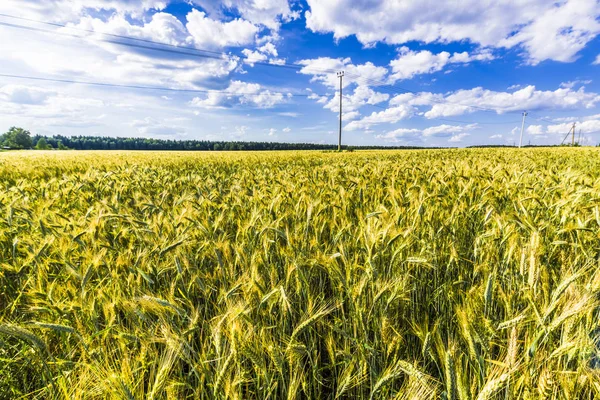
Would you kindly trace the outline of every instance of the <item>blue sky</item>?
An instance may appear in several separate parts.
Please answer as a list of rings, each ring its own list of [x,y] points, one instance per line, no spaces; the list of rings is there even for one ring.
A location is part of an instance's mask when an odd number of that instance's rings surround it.
[[[16,124],[41,134],[128,136],[157,138],[337,143],[339,84],[335,71],[344,70],[344,144],[356,145],[466,146],[476,144],[518,144],[523,110],[528,110],[523,144],[559,144],[574,122],[584,144],[600,144],[600,84],[596,78],[600,69],[600,2],[596,0],[454,0],[206,0],[2,0],[0,10],[0,74],[0,88],[0,132]],[[104,87],[52,81],[65,80],[110,84]],[[121,86],[161,87],[172,91],[126,88]],[[141,39],[145,42],[109,37],[102,33]],[[123,46],[114,41],[138,45]]]

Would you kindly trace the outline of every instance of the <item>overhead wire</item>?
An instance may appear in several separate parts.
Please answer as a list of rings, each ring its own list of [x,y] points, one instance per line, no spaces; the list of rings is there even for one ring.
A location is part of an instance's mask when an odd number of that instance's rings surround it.
[[[107,83],[102,82],[82,81],[70,79],[54,78],[39,77],[23,75],[6,74],[0,73],[0,77],[51,82],[87,85],[93,86],[122,88],[148,90],[189,93],[219,94],[237,96],[271,96],[296,97],[309,97],[315,95],[320,96],[319,94],[289,93],[264,91],[262,92],[240,92],[224,91],[205,89],[195,89],[173,88],[153,86],[131,85]]]
[[[130,47],[145,50],[149,50],[194,57],[227,61],[233,57],[252,65],[258,65],[279,68],[293,69],[299,71],[304,70],[305,73],[315,73],[326,74],[338,72],[333,70],[315,68],[307,65],[283,63],[273,63],[249,60],[249,58],[217,51],[188,46],[184,46],[128,36],[109,33],[62,24],[38,20],[0,13],[0,17],[35,23],[93,34],[154,45],[149,46],[115,40],[84,36],[29,26],[8,23],[0,21],[0,25],[13,28],[53,34],[85,40],[94,40],[116,45]],[[262,95],[257,93],[240,93],[192,89],[177,89],[153,87],[146,87],[135,85],[117,85],[95,82],[86,82],[55,79],[43,79],[39,77],[27,77],[21,76],[22,79],[44,80],[68,83],[87,84],[97,86],[110,86],[126,88],[205,93],[218,93],[243,96]],[[399,95],[409,93],[417,95],[419,92],[396,85],[351,73],[347,73],[346,77],[355,79],[355,83],[360,81],[369,83],[380,91],[390,95]],[[437,99],[432,95],[431,102],[438,104],[450,104],[486,112],[492,112],[498,114],[498,109],[489,108]],[[504,125],[518,123],[519,122],[481,122],[478,124],[491,125]],[[294,94],[293,97],[327,96],[313,93],[309,94]],[[474,123],[464,121],[436,118],[436,120],[460,123]],[[506,113],[521,112],[514,110],[500,110]],[[370,104],[376,107],[387,109],[386,107]],[[16,74],[13,78],[19,78]],[[0,76],[9,77],[5,74]],[[154,46],[164,46],[165,48]]]
[[[8,18],[41,24],[83,32],[121,39],[168,47],[173,49],[193,51],[208,54],[198,54],[186,52],[178,52],[178,54],[189,55],[204,58],[209,58],[227,61],[232,56],[243,60],[249,64],[265,66],[277,68],[283,68],[299,70],[308,68],[312,71],[326,73],[334,73],[337,71],[331,70],[317,69],[298,64],[280,63],[274,63],[258,61],[252,61],[247,57],[244,56],[195,47],[178,45],[146,39],[123,35],[109,33],[62,24],[43,21],[0,13],[0,17]],[[87,39],[107,42],[113,44],[161,51],[165,51],[165,49],[135,45],[134,44],[71,34],[54,30],[43,29],[29,26],[0,22],[0,25],[20,29],[24,29],[46,33],[56,34],[81,39]]]

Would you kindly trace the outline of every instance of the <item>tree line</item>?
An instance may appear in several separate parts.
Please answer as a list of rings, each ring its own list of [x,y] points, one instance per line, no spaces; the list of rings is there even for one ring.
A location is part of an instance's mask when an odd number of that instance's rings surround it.
[[[337,150],[337,145],[308,143],[257,142],[237,141],[178,140],[142,138],[87,136],[70,136],[56,135],[52,136],[34,135],[22,128],[14,127],[0,137],[0,146],[6,149],[63,149],[86,150],[157,150],[200,151],[222,151],[295,150]],[[343,146],[343,150],[364,149],[421,149],[426,147],[410,146]]]
[[[219,141],[197,140],[174,140],[143,138],[111,137],[87,136],[64,136],[58,135],[50,137],[35,136],[33,140],[45,139],[47,143],[55,148],[61,143],[70,149],[83,150],[169,150],[192,151],[226,151],[291,150],[337,150],[337,145],[308,143],[257,142],[241,141]],[[343,146],[344,149],[388,149],[392,148],[403,149],[417,149],[423,147],[409,146],[397,146],[393,147],[381,146]]]

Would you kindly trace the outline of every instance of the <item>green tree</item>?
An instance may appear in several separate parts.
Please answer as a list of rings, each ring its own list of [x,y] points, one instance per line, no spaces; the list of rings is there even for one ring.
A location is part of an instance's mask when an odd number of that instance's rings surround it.
[[[43,150],[52,149],[52,146],[48,144],[45,138],[43,137],[41,137],[37,142],[35,148],[39,150]]]
[[[12,127],[5,134],[0,137],[0,142],[5,146],[18,149],[31,148],[32,144],[31,133],[23,128]]]
[[[64,145],[62,141],[60,139],[57,144],[58,145],[58,149],[61,150],[68,150],[68,147]]]

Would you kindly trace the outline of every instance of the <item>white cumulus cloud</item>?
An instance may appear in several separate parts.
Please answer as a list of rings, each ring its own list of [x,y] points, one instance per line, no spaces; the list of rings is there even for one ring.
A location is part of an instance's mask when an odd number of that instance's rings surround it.
[[[374,112],[370,115],[360,120],[350,122],[345,128],[345,129],[350,131],[364,129],[368,129],[372,126],[385,123],[395,123],[401,120],[409,118],[413,115],[413,108],[406,105],[401,105],[386,109],[380,112]]]
[[[427,118],[435,118],[460,115],[475,112],[482,109],[494,111],[499,114],[524,110],[558,110],[588,108],[593,108],[600,100],[600,95],[592,92],[586,92],[584,87],[574,90],[567,88],[560,88],[553,91],[541,91],[531,85],[513,92],[500,92],[484,89],[480,87],[460,90],[446,94],[439,94],[424,92],[416,94],[408,93],[399,95],[390,100],[391,106],[403,104],[414,106],[428,106],[432,107],[423,115]]]
[[[430,127],[423,130],[423,136],[428,137],[446,137],[465,133],[466,131],[470,131],[477,128],[479,126],[476,124],[471,124],[463,126],[460,126],[443,124],[438,126]]]
[[[421,141],[425,138],[433,137],[440,138],[448,137],[450,142],[460,142],[464,138],[470,135],[468,132],[478,128],[478,124],[472,124],[460,126],[443,124],[444,125],[432,126],[424,129],[404,128],[397,129],[375,137],[390,142],[413,142],[417,140]]]
[[[207,10],[212,14],[221,15],[224,10],[237,10],[243,18],[255,24],[265,26],[270,29],[277,30],[280,28],[281,22],[286,22],[298,18],[298,13],[291,10],[288,0],[194,0],[192,1]]]
[[[399,49],[399,57],[389,62],[393,73],[391,77],[391,81],[410,79],[419,74],[428,74],[440,71],[447,65],[456,64],[467,64],[473,61],[487,61],[495,59],[489,50],[473,54],[469,54],[468,52],[456,53],[451,54],[445,51],[435,54],[427,50],[419,51],[413,51],[404,46]]]
[[[232,81],[227,89],[223,91],[210,91],[204,98],[196,97],[190,102],[190,106],[201,108],[226,108],[231,107],[237,104],[245,104],[255,106],[261,108],[269,108],[286,101],[286,96],[279,92],[274,92],[262,88],[260,84],[254,83],[248,83],[240,81]]]
[[[167,7],[169,0],[42,0],[2,0],[0,3],[0,12],[14,15],[17,9],[19,16],[30,18],[38,18],[43,17],[43,21],[62,22],[69,22],[86,12],[93,11],[102,11],[115,12],[121,14],[126,14],[135,17],[139,17],[149,10],[162,10]]]
[[[455,143],[462,142],[462,140],[466,137],[470,136],[470,134],[466,133],[458,133],[460,134],[453,135],[448,141],[448,142]]]
[[[531,135],[542,135],[544,134],[544,130],[542,125],[531,125],[527,127],[526,132]]]
[[[576,123],[576,134],[578,134],[580,130],[584,134],[592,133],[596,133],[600,132],[600,119],[590,119],[588,120],[580,121]],[[560,124],[551,125],[547,126],[547,132],[551,134],[561,134],[566,135],[572,127],[572,123],[564,123]]]
[[[388,69],[384,67],[374,65],[371,61],[364,64],[353,64],[350,58],[337,58],[322,57],[315,59],[307,59],[299,61],[298,64],[305,66],[298,72],[301,74],[312,75],[311,82],[319,82],[330,88],[339,88],[339,79],[335,73],[339,71],[344,71],[347,75],[343,80],[343,87],[355,84],[368,85],[370,80],[380,81],[384,79],[388,73]]]
[[[246,20],[239,18],[226,22],[209,18],[204,12],[193,9],[187,16],[187,23],[186,27],[193,38],[195,44],[199,46],[218,48],[237,46],[237,47],[251,44],[255,42],[255,38],[260,29],[257,26]]]
[[[339,0],[335,1],[307,0],[310,9],[305,14],[308,28],[315,32],[332,33],[337,40],[353,35],[366,46],[372,46],[379,42],[391,44],[402,44],[413,41],[429,43],[443,43],[463,41],[490,47],[519,47],[525,50],[528,61],[533,64],[548,59],[560,61],[573,61],[577,53],[600,32],[600,3],[596,0],[563,0],[559,1],[539,0],[500,0],[492,1],[470,0],[445,1],[433,0],[409,0],[405,1],[391,0]]]

